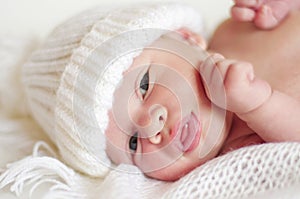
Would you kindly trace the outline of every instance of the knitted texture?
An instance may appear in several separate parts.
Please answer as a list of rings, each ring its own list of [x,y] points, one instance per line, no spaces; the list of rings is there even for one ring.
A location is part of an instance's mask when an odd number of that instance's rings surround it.
[[[0,189],[4,187],[8,187],[19,196],[26,198],[25,187],[31,187],[29,191],[33,194],[39,191],[37,186],[48,182],[52,182],[51,187],[45,194],[43,198],[76,198],[83,199],[98,198],[123,199],[130,198],[134,199],[171,198],[184,198],[227,199],[244,199],[271,198],[275,199],[290,198],[297,198],[300,193],[300,143],[268,143],[249,147],[245,147],[214,159],[197,168],[176,182],[165,182],[152,179],[145,177],[137,167],[130,165],[120,165],[108,175],[105,179],[98,178],[89,178],[74,171],[53,157],[48,157],[40,155],[42,150],[37,148],[32,155],[10,164],[3,172],[0,176]],[[294,191],[290,188],[294,187]]]
[[[293,186],[300,186],[300,143],[268,143],[249,147],[245,147],[214,159],[197,168],[176,182],[167,183],[158,181],[144,177],[138,169],[129,165],[122,165],[116,170],[110,173],[101,186],[108,191],[102,190],[107,198],[182,198],[197,199],[201,198],[210,199],[228,199],[257,198],[264,193],[286,189]],[[283,198],[282,194],[274,198]]]
[[[62,160],[77,170],[92,176],[105,176],[111,164],[105,153],[105,141],[104,134],[108,121],[107,111],[111,108],[114,91],[122,78],[122,74],[132,63],[134,58],[140,54],[143,48],[149,45],[168,30],[176,30],[182,27],[186,27],[196,32],[200,32],[202,28],[202,22],[198,13],[190,7],[175,3],[168,3],[164,4],[147,4],[115,9],[105,13],[99,8],[85,12],[61,25],[51,34],[46,43],[41,49],[34,53],[31,59],[23,68],[23,78],[30,109],[34,117],[44,129],[58,147]]]

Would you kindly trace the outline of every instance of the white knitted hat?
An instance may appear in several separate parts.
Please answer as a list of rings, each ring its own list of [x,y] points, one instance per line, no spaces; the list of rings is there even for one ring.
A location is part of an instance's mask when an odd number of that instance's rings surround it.
[[[91,176],[105,176],[111,164],[105,152],[105,138],[104,133],[108,123],[107,111],[111,108],[114,90],[122,78],[122,74],[132,63],[134,58],[140,54],[144,47],[149,45],[168,30],[175,30],[185,26],[195,32],[202,31],[202,21],[198,13],[190,7],[176,3],[147,4],[131,6],[105,11],[101,8],[96,8],[82,13],[57,27],[49,37],[44,45],[34,53],[23,69],[23,79],[30,110],[33,116],[57,146],[61,155],[62,160],[75,169]]]

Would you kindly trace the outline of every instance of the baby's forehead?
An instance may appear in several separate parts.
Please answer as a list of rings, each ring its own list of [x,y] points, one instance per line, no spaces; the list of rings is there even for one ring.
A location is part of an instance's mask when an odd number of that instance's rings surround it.
[[[125,73],[136,69],[139,67],[147,66],[154,62],[155,64],[159,64],[164,65],[163,60],[164,61],[168,58],[172,59],[175,56],[179,57],[189,62],[195,66],[199,60],[204,60],[207,56],[207,51],[202,48],[195,43],[191,43],[191,41],[187,41],[181,34],[175,31],[173,31],[164,34],[157,39],[148,46],[143,49],[140,55],[134,58],[133,62],[129,68],[122,74],[127,74]],[[160,61],[156,63],[155,61]]]

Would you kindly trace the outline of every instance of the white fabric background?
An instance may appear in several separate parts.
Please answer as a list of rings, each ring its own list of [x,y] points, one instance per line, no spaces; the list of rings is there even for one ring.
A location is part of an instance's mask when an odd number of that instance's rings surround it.
[[[107,0],[34,0],[1,0],[0,13],[0,34],[31,34],[33,33],[43,39],[55,26],[69,17],[83,10],[91,7],[95,5],[111,5],[111,1],[118,4],[126,4],[134,2],[149,2],[149,0],[119,0],[117,1]],[[232,0],[177,0],[191,5],[201,12],[205,18],[208,31],[211,32],[218,23],[223,19],[229,16],[229,9],[232,4]],[[153,0],[150,2],[157,1],[157,0]],[[167,0],[159,0],[163,1]]]

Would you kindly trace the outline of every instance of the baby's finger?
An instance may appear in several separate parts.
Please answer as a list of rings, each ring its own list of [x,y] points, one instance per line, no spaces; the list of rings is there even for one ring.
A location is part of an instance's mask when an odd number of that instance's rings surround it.
[[[217,105],[221,107],[225,107],[225,91],[223,83],[224,78],[223,74],[226,74],[226,70],[225,67],[220,67],[225,65],[219,63],[225,60],[223,56],[219,54],[213,54],[206,59],[200,67],[200,73],[202,77],[203,81],[203,85],[205,89],[207,95],[210,100]]]
[[[228,59],[222,59],[224,60],[220,60],[215,63],[216,66],[214,72],[213,72],[211,81],[213,82],[220,81],[223,83],[227,75],[229,67],[236,63],[238,61],[234,60]]]
[[[216,53],[217,54],[213,54],[206,58],[200,66],[199,70],[202,77],[208,82],[210,82],[213,74],[214,69],[215,71],[216,63],[219,61],[224,59],[225,58],[221,55]]]
[[[255,14],[255,11],[253,9],[241,7],[235,6],[234,5],[231,9],[231,15],[235,20],[240,21],[249,22],[254,20],[256,12]]]
[[[235,5],[242,7],[247,7],[256,8],[260,6],[263,2],[264,1],[250,0],[234,0]]]
[[[204,77],[208,84],[214,84],[216,85],[218,83],[223,84],[223,82],[226,77],[229,67],[237,62],[236,60],[226,59],[221,55],[219,54],[214,54],[206,59],[201,67],[201,75],[204,76]]]

